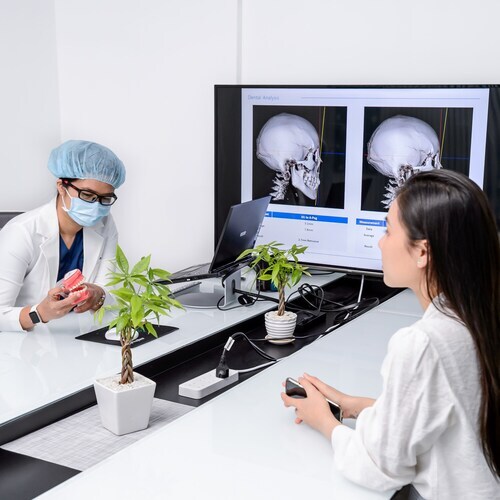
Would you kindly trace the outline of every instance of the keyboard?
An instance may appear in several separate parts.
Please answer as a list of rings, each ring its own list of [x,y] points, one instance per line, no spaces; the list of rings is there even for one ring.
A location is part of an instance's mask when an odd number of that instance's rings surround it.
[[[171,295],[176,296],[183,295],[181,294],[191,291],[195,290],[190,290],[200,285],[202,281],[187,281],[189,282],[171,283],[166,283],[170,290],[171,291]]]

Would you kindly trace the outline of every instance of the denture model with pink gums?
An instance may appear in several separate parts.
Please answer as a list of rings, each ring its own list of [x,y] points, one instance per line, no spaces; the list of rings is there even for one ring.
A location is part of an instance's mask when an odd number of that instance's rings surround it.
[[[87,288],[84,284],[85,279],[80,270],[76,269],[65,274],[64,278],[56,284],[61,287],[62,290],[60,294],[63,298],[70,296],[74,296],[75,299],[74,304],[79,304],[85,301],[89,296],[89,292]]]

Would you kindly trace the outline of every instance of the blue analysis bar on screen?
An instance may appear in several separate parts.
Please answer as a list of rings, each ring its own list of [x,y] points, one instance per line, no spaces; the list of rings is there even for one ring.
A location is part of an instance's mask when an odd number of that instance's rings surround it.
[[[385,220],[368,219],[364,218],[357,218],[356,221],[356,225],[371,226],[386,227],[387,224]]]
[[[348,224],[348,217],[331,216],[317,215],[294,213],[280,212],[268,211],[266,213],[266,217],[275,218],[290,219],[299,220],[331,223]]]

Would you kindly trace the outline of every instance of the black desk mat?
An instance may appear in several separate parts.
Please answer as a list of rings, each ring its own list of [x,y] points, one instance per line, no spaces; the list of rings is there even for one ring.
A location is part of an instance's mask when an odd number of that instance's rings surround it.
[[[109,345],[121,346],[120,341],[116,340],[107,340],[105,337],[105,333],[108,329],[108,327],[104,327],[87,333],[74,338],[80,340],[89,341]],[[131,348],[141,345],[156,339],[155,337],[146,331],[139,331],[139,336],[131,344]],[[153,325],[154,328],[159,338],[179,329],[176,327],[161,325]]]

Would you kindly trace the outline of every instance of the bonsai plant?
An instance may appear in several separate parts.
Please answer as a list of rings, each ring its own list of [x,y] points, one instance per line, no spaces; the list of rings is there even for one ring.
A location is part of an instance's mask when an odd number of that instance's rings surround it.
[[[296,317],[295,313],[285,311],[285,288],[293,286],[298,283],[304,274],[310,276],[307,268],[298,262],[298,255],[303,254],[308,247],[295,245],[288,249],[282,249],[282,244],[274,241],[266,244],[259,245],[252,249],[245,250],[238,258],[241,259],[251,255],[252,259],[249,266],[256,271],[256,279],[263,281],[270,281],[278,292],[279,301],[278,310],[265,314],[268,336],[278,338],[291,335],[295,329]]]
[[[116,304],[101,307],[96,313],[96,318],[101,324],[106,311],[112,311],[118,314],[109,324],[109,329],[115,328],[121,344],[122,369],[118,382],[115,377],[96,381],[95,388],[103,425],[116,434],[123,434],[147,427],[155,386],[154,382],[133,372],[133,367],[131,345],[136,331],[146,331],[157,338],[157,334],[150,320],[155,317],[158,322],[161,315],[168,315],[171,307],[182,308],[181,304],[170,296],[169,287],[156,280],[168,280],[170,273],[164,270],[150,267],[151,256],[143,257],[131,268],[122,248],[117,245],[115,261],[116,265],[115,270],[109,273],[110,279],[107,285],[116,287],[109,292],[116,297]],[[141,390],[148,389],[142,397],[143,402],[134,400],[129,396],[122,406],[117,399],[128,389],[133,390],[137,386],[139,400]],[[140,419],[133,416],[136,410],[143,412]],[[129,416],[132,416],[131,423],[120,423]],[[140,383],[134,385],[134,379],[140,379]],[[143,410],[147,408],[147,415]]]

